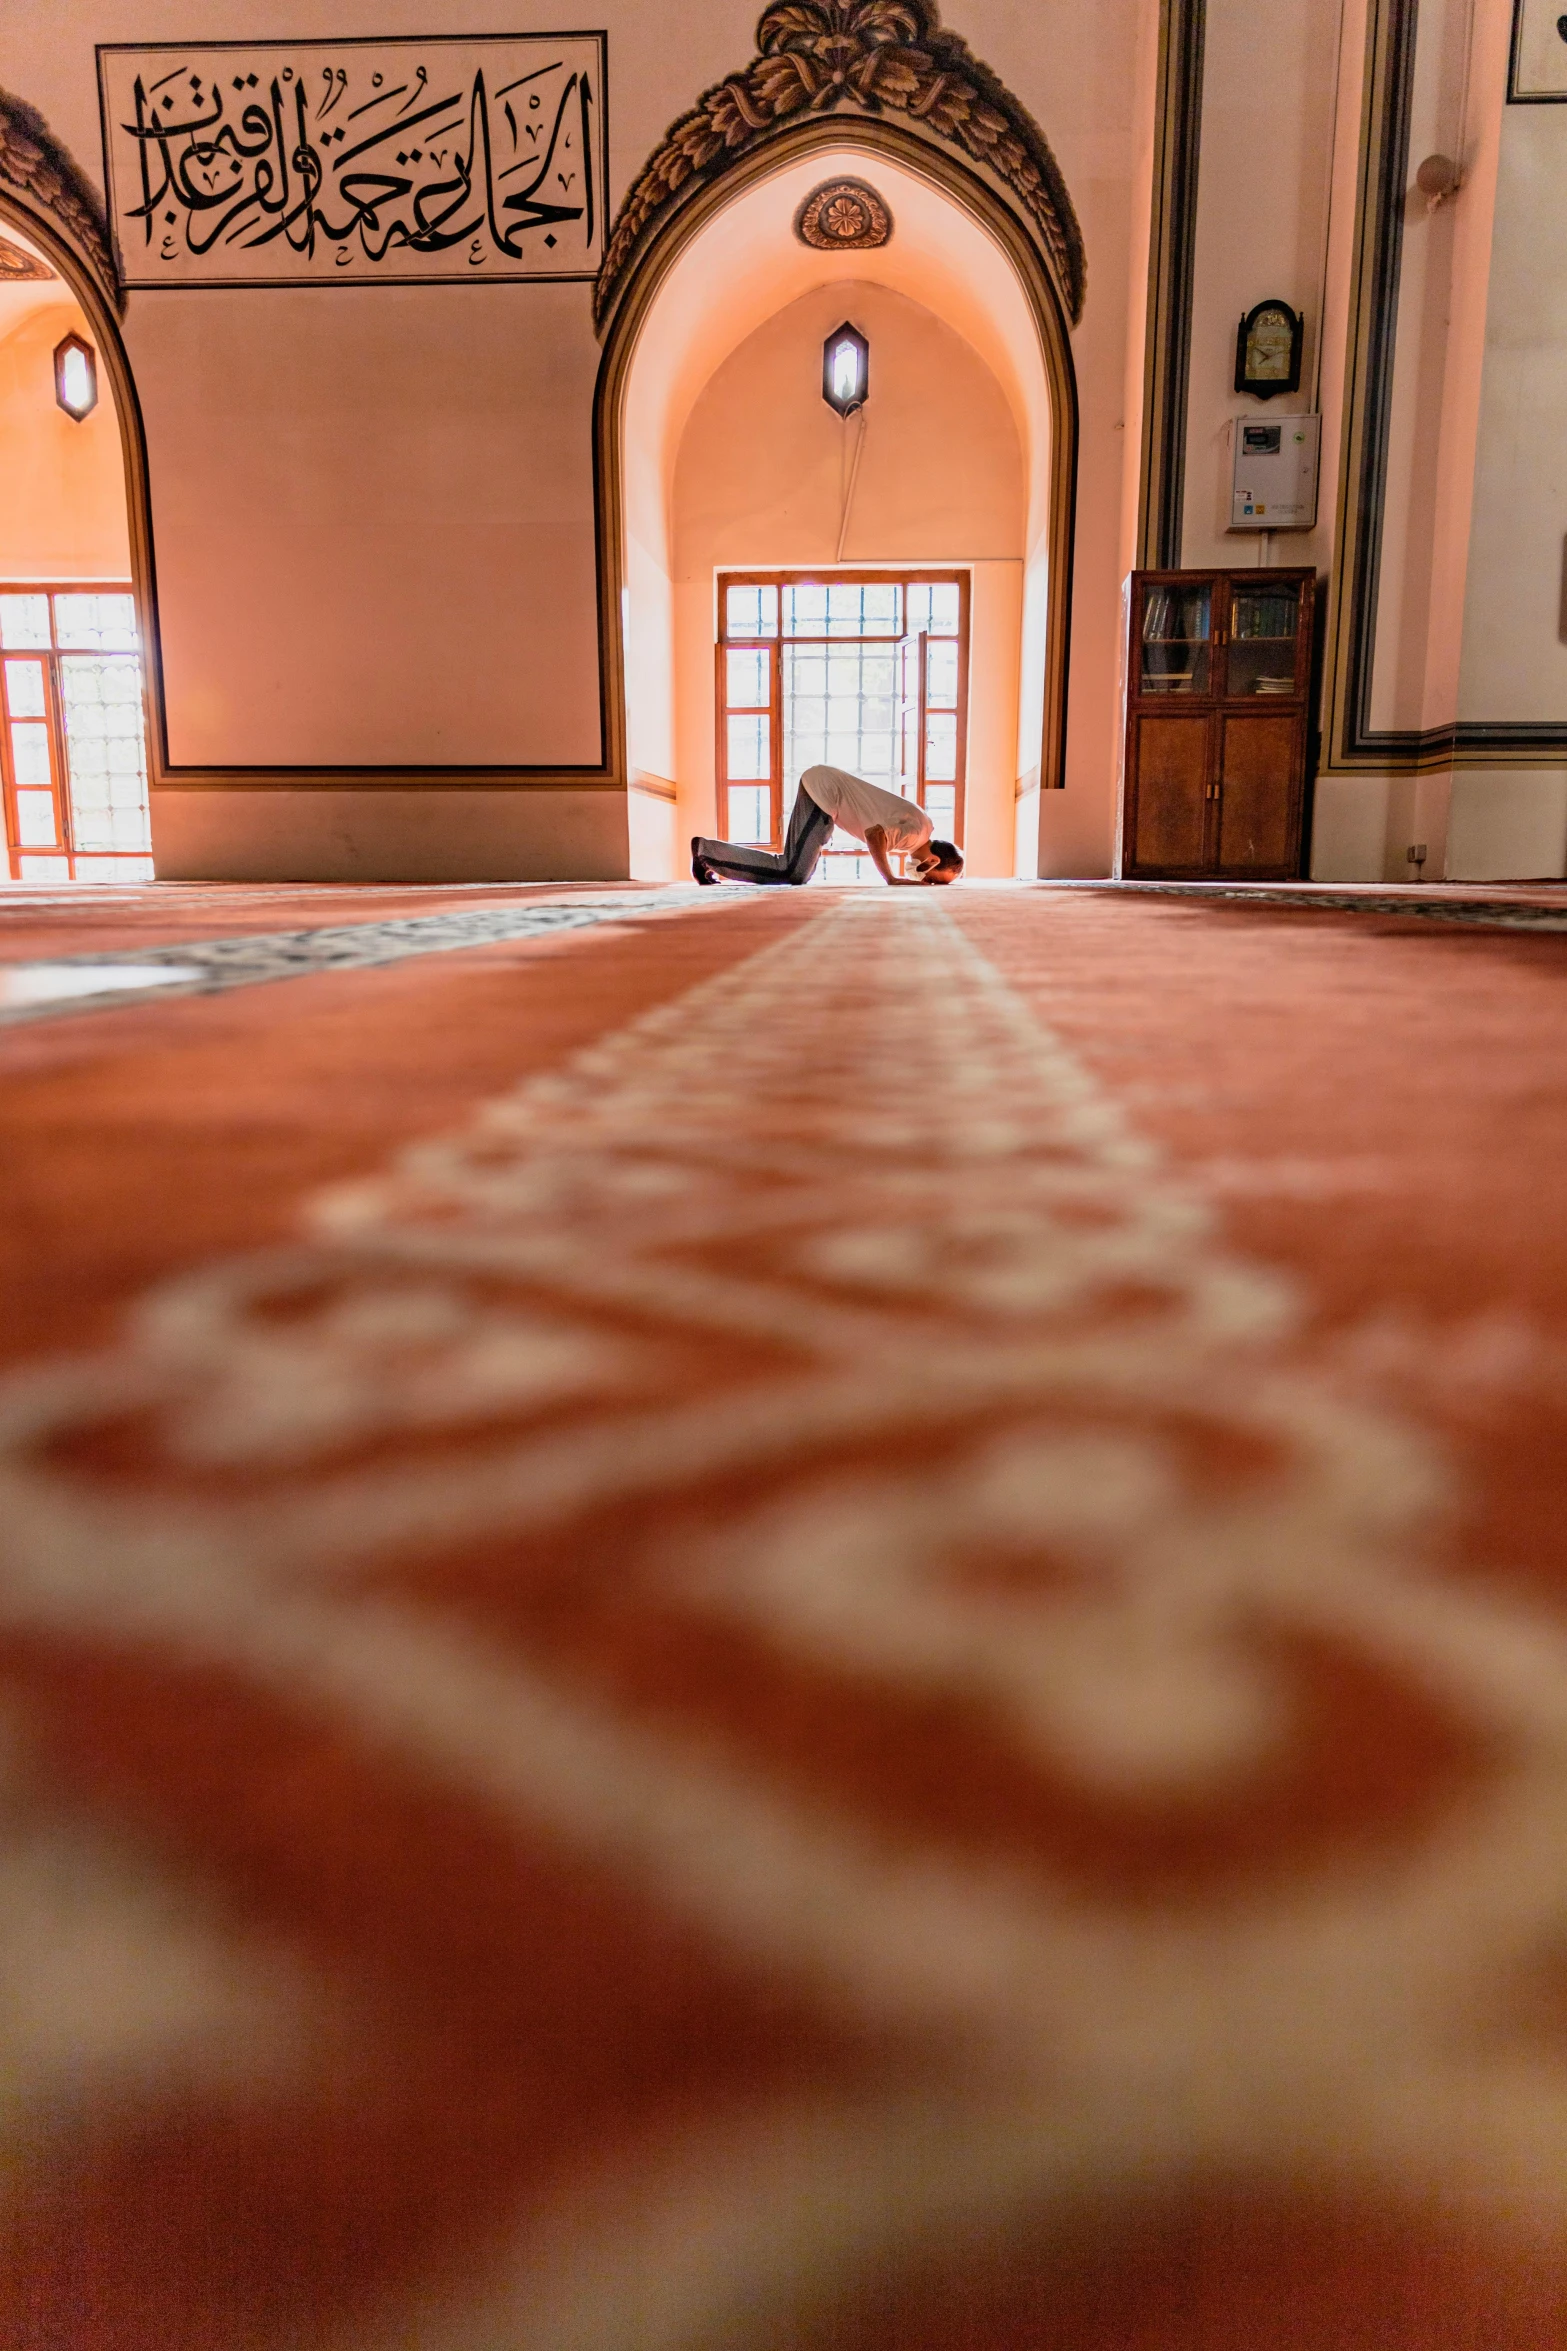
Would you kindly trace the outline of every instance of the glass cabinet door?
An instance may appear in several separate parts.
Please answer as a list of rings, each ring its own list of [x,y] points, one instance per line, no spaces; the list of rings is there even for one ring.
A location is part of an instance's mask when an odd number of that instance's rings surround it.
[[[1145,588],[1141,636],[1139,693],[1205,695],[1211,691],[1211,582],[1191,585],[1150,584]]]
[[[1288,696],[1296,693],[1296,652],[1300,607],[1300,587],[1294,583],[1232,586],[1230,638],[1226,690],[1229,696]]]

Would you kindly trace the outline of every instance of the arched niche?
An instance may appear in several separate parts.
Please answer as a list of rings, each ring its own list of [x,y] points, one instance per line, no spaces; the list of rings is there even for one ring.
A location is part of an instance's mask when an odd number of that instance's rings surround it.
[[[612,765],[631,782],[633,871],[681,870],[676,849],[691,809],[669,803],[667,778],[678,782],[672,503],[679,442],[703,388],[749,335],[803,294],[836,278],[874,282],[919,303],[969,343],[996,379],[1013,411],[1024,456],[1024,585],[1018,666],[1016,774],[1054,783],[1063,761],[1077,422],[1076,388],[1068,338],[1068,295],[1038,231],[963,158],[883,117],[842,112],[788,125],[698,187],[646,233],[611,290],[596,417],[604,593],[607,746]],[[826,254],[801,243],[792,232],[796,209],[815,185],[840,173],[871,179],[897,223],[889,243],[873,251]]]

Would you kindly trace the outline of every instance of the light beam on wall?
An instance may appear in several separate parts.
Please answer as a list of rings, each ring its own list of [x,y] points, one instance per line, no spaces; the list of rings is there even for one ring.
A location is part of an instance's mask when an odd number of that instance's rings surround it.
[[[95,406],[98,398],[96,355],[93,347],[81,337],[73,333],[64,337],[54,350],[55,391],[58,405],[76,421],[83,421]]]
[[[840,416],[847,417],[863,406],[868,394],[868,343],[865,337],[847,321],[826,338],[824,349],[823,397]]]

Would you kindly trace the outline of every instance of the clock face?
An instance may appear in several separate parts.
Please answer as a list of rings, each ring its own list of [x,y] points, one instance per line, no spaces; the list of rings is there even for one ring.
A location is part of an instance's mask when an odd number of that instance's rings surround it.
[[[1287,312],[1270,308],[1262,311],[1250,324],[1246,338],[1245,374],[1251,380],[1286,382],[1290,374],[1293,339],[1293,321]]]

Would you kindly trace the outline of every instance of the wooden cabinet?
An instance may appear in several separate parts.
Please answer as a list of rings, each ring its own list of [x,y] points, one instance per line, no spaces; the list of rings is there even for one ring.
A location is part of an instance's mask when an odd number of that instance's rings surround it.
[[[1134,572],[1126,588],[1126,732],[1117,872],[1124,877],[1289,879],[1300,874],[1316,576],[1309,568],[1231,571]]]

